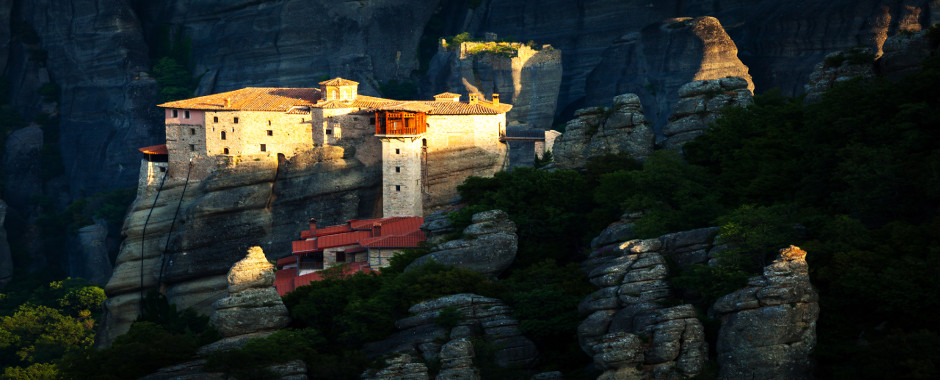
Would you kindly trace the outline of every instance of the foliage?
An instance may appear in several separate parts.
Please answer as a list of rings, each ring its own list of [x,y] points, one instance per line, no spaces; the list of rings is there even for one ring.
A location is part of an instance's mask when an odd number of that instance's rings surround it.
[[[563,262],[573,260],[589,229],[585,215],[592,207],[589,187],[583,176],[574,171],[567,170],[545,171],[528,168],[517,168],[510,172],[496,173],[493,178],[470,177],[457,188],[463,200],[472,205],[478,205],[485,209],[500,209],[507,212],[517,227],[519,239],[519,248],[514,266],[524,267],[548,258]]]
[[[553,154],[551,150],[548,150],[543,153],[542,157],[536,157],[533,166],[536,168],[540,168],[550,164],[554,163],[554,159]]]
[[[642,170],[620,171],[603,175],[597,188],[594,193],[594,198],[601,207],[611,210],[635,210],[644,212],[644,217],[636,223],[634,228],[639,238],[649,238],[675,231],[680,231],[703,226],[722,213],[723,208],[719,202],[720,194],[715,190],[713,179],[703,168],[687,164],[675,151],[658,151],[653,153],[643,165]]]
[[[64,357],[60,365],[62,379],[117,379],[138,378],[166,366],[191,359],[199,347],[221,338],[208,323],[208,317],[197,315],[191,308],[181,312],[177,311],[176,306],[168,304],[165,298],[153,290],[143,300],[143,312],[138,321],[134,322],[127,333],[116,338],[111,346],[100,350],[91,348],[81,351],[71,352]]]
[[[170,57],[162,57],[157,60],[153,67],[153,74],[156,81],[161,86],[160,95],[160,102],[166,102],[188,98],[192,97],[195,88],[195,84],[191,77],[191,72],[187,69],[175,59]]]
[[[447,306],[440,310],[435,318],[434,322],[439,326],[449,330],[459,325],[465,318],[464,313],[454,306]]]
[[[239,379],[266,379],[274,376],[263,367],[300,359],[312,363],[320,361],[318,349],[327,343],[316,329],[308,328],[307,329],[297,330],[290,329],[278,331],[268,337],[250,340],[242,349],[214,353],[208,357],[205,367],[207,371],[217,371],[232,375]],[[316,369],[314,365],[309,369]]]
[[[515,57],[518,53],[518,48],[509,43],[486,42],[488,43],[481,43],[468,49],[466,54],[475,55],[487,53],[505,57]]]

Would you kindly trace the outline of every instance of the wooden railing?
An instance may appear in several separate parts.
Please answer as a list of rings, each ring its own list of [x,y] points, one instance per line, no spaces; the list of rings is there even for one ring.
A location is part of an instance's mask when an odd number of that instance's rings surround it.
[[[427,126],[425,113],[423,113],[381,111],[376,113],[376,126],[375,135],[416,135],[426,133]]]

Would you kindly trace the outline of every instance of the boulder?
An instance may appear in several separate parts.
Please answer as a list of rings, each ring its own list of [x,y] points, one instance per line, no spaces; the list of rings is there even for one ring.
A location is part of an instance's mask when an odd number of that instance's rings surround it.
[[[478,272],[490,277],[494,277],[510,266],[515,259],[518,243],[515,225],[504,211],[498,210],[491,210],[474,214],[470,225],[463,230],[463,238],[447,241],[432,247],[430,254],[418,258],[407,267],[406,271],[412,270],[432,260],[442,264],[454,266]],[[443,224],[446,218],[438,217],[431,221],[436,225]],[[423,226],[429,226],[427,220]]]
[[[715,302],[710,313],[721,319],[722,324],[718,334],[717,353],[720,368],[720,378],[803,379],[812,378],[812,364],[809,355],[816,343],[816,323],[819,312],[818,297],[809,280],[808,267],[805,258],[806,252],[794,246],[780,250],[778,259],[764,268],[763,274],[750,279],[747,287],[722,297]]]
[[[745,78],[739,77],[725,77],[707,80],[699,80],[683,84],[677,91],[679,98],[672,110],[669,121],[662,129],[662,134],[666,137],[662,145],[668,149],[680,149],[686,143],[703,134],[709,126],[721,113],[727,107],[744,107],[753,103],[752,93],[753,89],[749,75]]]
[[[856,77],[867,78],[875,76],[875,61],[876,51],[869,47],[855,47],[845,50],[831,53],[825,56],[822,62],[817,63],[809,77],[809,82],[804,85],[805,97],[803,102],[812,103],[820,101],[823,94],[830,89],[837,83],[849,80]]]

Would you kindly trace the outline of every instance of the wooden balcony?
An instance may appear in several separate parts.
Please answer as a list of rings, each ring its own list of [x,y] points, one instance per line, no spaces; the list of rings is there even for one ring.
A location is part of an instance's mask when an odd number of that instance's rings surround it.
[[[380,111],[376,113],[376,126],[375,135],[418,135],[426,133],[427,125],[426,114],[421,112],[404,112]]]

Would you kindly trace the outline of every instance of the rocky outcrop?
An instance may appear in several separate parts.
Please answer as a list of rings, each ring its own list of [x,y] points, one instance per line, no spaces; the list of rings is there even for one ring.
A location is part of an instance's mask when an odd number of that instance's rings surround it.
[[[205,360],[199,360],[179,364],[163,368],[152,374],[140,378],[140,380],[224,380],[233,378],[223,373],[213,372],[205,372],[204,368]],[[295,360],[290,362],[273,365],[263,368],[269,374],[280,380],[307,380],[307,368],[305,364],[302,360]]]
[[[938,54],[938,41],[932,41],[925,29],[917,32],[910,31],[904,32],[887,38],[882,48],[883,54],[876,62],[879,74],[892,79],[898,79],[907,74],[920,70],[922,61],[932,55]]]
[[[713,17],[703,17],[693,18],[685,17],[665,20],[661,23],[650,25],[637,32],[624,35],[605,50],[601,61],[588,77],[590,85],[586,90],[586,104],[605,104],[612,95],[625,92],[636,93],[647,107],[647,116],[654,130],[660,133],[666,124],[671,111],[678,101],[677,90],[686,83],[693,81],[717,79],[730,76],[744,78],[747,82],[745,87],[753,92],[754,88],[747,67],[738,58],[738,49],[719,21]]]
[[[745,107],[753,103],[753,95],[747,80],[737,77],[727,77],[725,78],[690,82],[679,88],[678,93],[680,99],[675,105],[668,123],[662,131],[665,138],[663,144],[666,149],[680,149],[684,144],[705,133],[705,129],[721,115],[721,111],[727,107]]]
[[[696,309],[691,305],[665,306],[673,296],[666,280],[668,271],[662,252],[663,244],[659,239],[630,240],[618,245],[609,245],[593,251],[588,260],[583,263],[584,270],[588,273],[589,281],[601,289],[583,299],[578,310],[587,317],[578,328],[579,343],[584,351],[593,358],[596,367],[605,371],[600,378],[647,378],[666,379],[690,377],[700,373],[708,357],[703,325],[696,317]]]
[[[382,341],[365,345],[365,351],[371,356],[399,354],[387,362],[384,368],[376,372],[368,371],[362,378],[375,379],[405,378],[427,379],[427,366],[417,362],[441,361],[441,371],[436,379],[479,379],[479,370],[473,366],[474,350],[473,341],[479,341],[496,349],[493,358],[495,365],[505,368],[527,368],[535,363],[539,353],[534,344],[520,333],[518,322],[511,315],[511,309],[500,300],[472,294],[456,294],[416,304],[409,309],[411,316],[397,321],[396,325],[401,331]],[[459,317],[452,326],[441,326],[435,322],[442,312],[456,312]]]
[[[266,258],[260,247],[250,247],[247,256],[232,267],[227,276],[228,286],[228,296],[217,301],[212,306],[217,310],[211,315],[210,320],[220,334],[226,338],[238,337],[242,335],[263,332],[272,332],[287,326],[290,320],[287,309],[273,285],[275,267]]]
[[[870,48],[857,47],[826,55],[822,62],[816,64],[808,82],[804,87],[806,95],[804,101],[810,103],[819,101],[824,93],[840,82],[847,81],[856,77],[869,78],[875,76],[875,51]]]
[[[747,287],[725,296],[716,301],[710,313],[720,318],[722,323],[717,342],[717,354],[720,367],[719,378],[740,379],[811,379],[811,363],[809,355],[816,342],[816,322],[819,313],[818,296],[809,281],[808,267],[805,258],[806,252],[794,246],[781,250],[777,260],[765,267],[762,275],[749,279]]]
[[[107,222],[99,219],[93,224],[80,228],[77,232],[77,237],[67,248],[68,252],[69,276],[84,278],[90,283],[97,286],[104,286],[110,278],[112,273],[112,266],[108,251],[107,243],[108,227]]]
[[[472,224],[465,228],[461,238],[444,242],[431,246],[431,253],[415,260],[407,267],[406,271],[419,267],[429,261],[435,261],[442,264],[471,270],[485,275],[489,277],[495,277],[511,265],[515,258],[518,246],[518,240],[515,223],[511,221],[506,213],[501,210],[491,210],[477,213],[472,216]],[[428,231],[434,241],[441,241],[433,238],[447,227],[443,226],[446,217],[440,216],[422,224],[422,229],[430,228],[434,231]]]
[[[0,289],[1,289],[12,280],[13,272],[13,262],[9,245],[7,238],[7,233],[4,226],[7,210],[7,204],[0,198]]]
[[[371,216],[376,207],[380,175],[377,168],[364,166],[354,159],[343,158],[342,149],[319,148],[292,158],[278,167],[273,162],[251,167],[241,165],[221,170],[205,180],[187,183],[171,173],[160,191],[145,192],[132,206],[123,228],[125,238],[115,263],[114,272],[105,289],[107,293],[105,327],[98,339],[105,345],[126,330],[137,316],[139,291],[165,286],[167,299],[181,308],[193,307],[196,311],[207,315],[213,312],[212,303],[228,295],[226,275],[233,264],[243,258],[243,254],[250,246],[260,246],[275,259],[287,254],[286,248],[299,231],[306,228],[304,222],[312,216],[326,223],[338,224],[363,215]]]
[[[507,124],[519,123],[542,129],[551,129],[562,76],[562,52],[548,45],[537,47],[515,42],[466,42],[456,46],[441,46],[431,61],[423,91],[426,98],[445,91],[459,93],[466,99],[469,94],[482,93],[489,99],[494,94],[500,94],[500,101],[512,104],[514,109],[507,116]]]
[[[4,196],[6,201],[15,208],[25,206],[32,203],[31,197],[42,192],[42,180],[40,176],[42,170],[40,157],[44,140],[43,131],[38,125],[32,125],[12,132],[7,138],[3,158],[3,166],[6,179]]]
[[[590,159],[607,154],[625,153],[632,158],[642,160],[652,153],[655,137],[650,124],[646,120],[639,97],[634,94],[624,94],[614,97],[614,109],[595,107],[578,110],[575,114],[576,118],[568,122],[564,133],[555,140],[553,153],[555,162],[559,168],[570,169],[583,169]]]

